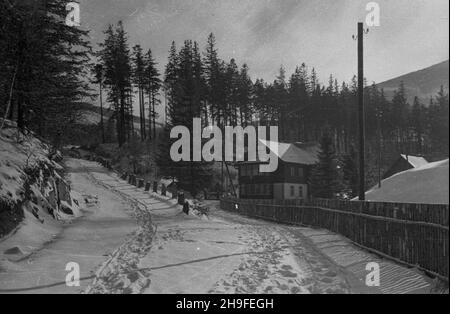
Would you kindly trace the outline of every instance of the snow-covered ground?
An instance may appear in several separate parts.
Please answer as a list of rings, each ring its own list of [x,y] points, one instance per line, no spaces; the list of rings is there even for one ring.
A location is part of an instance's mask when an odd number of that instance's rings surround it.
[[[18,142],[17,133],[16,128],[4,128],[0,134],[0,198],[14,202],[20,199],[19,191],[21,191],[24,181],[24,168],[43,162],[58,169],[59,165],[49,160],[48,155],[50,151],[49,147],[31,134],[26,136],[21,134]],[[8,121],[7,124],[12,123]]]
[[[110,269],[118,269],[125,275],[138,274],[132,278],[140,282],[138,286],[142,293],[277,293],[406,293],[429,292],[432,286],[429,279],[421,273],[382,259],[360,249],[341,236],[322,230],[282,225],[248,218],[220,210],[217,202],[206,202],[211,211],[208,216],[185,215],[175,201],[134,187],[119,179],[117,175],[106,173],[92,173],[94,177],[105,186],[138,203],[140,208],[150,212],[153,226],[151,244],[144,240],[145,250],[138,252],[139,265],[133,263],[131,272],[112,265]],[[366,266],[368,262],[378,262],[381,269],[381,287],[365,287]],[[107,270],[104,283],[115,277]],[[100,282],[98,291],[109,291]],[[149,278],[148,282],[143,280],[143,276]],[[138,247],[142,241],[135,241]]]
[[[138,228],[135,220],[132,216],[133,212],[132,206],[121,197],[107,190],[93,182],[83,164],[75,160],[68,160],[67,165],[70,172],[69,178],[73,189],[84,195],[98,196],[98,203],[93,203],[82,209],[82,216],[69,222],[63,223],[49,219],[46,224],[41,224],[35,219],[26,219],[16,232],[0,242],[0,292],[39,293],[79,293],[85,290],[92,281],[94,271],[126,240],[127,236]],[[82,281],[80,287],[67,287],[65,281],[67,273],[66,266],[70,262],[79,263]],[[8,255],[4,253],[8,248],[19,246],[23,252],[17,255]],[[97,167],[96,171],[101,171],[101,167]]]
[[[356,247],[343,237],[324,230],[282,225],[248,218],[219,210],[217,202],[210,201],[206,203],[210,208],[209,216],[185,215],[175,201],[137,188],[120,179],[117,174],[107,171],[95,162],[70,159],[67,163],[73,188],[81,193],[98,196],[98,203],[83,210],[83,216],[60,229],[53,229],[52,240],[46,243],[30,245],[31,254],[17,260],[3,260],[0,271],[0,289],[33,287],[25,292],[88,293],[231,293],[402,293],[429,292],[431,287],[430,279],[418,272],[381,259]],[[82,279],[80,287],[67,287],[64,283],[66,273],[65,266],[68,261],[80,263]],[[379,262],[381,269],[381,287],[368,288],[364,285],[366,273],[365,267],[368,262]],[[13,235],[0,244],[0,250],[17,242],[17,236]]]
[[[441,161],[430,163],[417,168],[411,169],[397,174],[382,181],[381,188],[374,187],[366,193],[366,199],[370,201],[395,202],[434,204],[449,204],[449,159]]]
[[[210,204],[212,210],[208,218],[184,214],[180,206],[173,200],[137,189],[114,176],[117,180],[112,180],[110,175],[96,173],[92,175],[101,182],[131,199],[135,199],[151,213],[152,221],[156,229],[150,250],[140,260],[138,267],[141,271],[148,271],[150,282],[143,293],[312,293],[312,272],[308,264],[296,249],[298,243],[286,235],[282,227],[250,220],[243,217],[232,217],[215,208],[215,204]],[[334,272],[326,268],[325,274],[331,278],[326,284],[329,292],[344,293],[349,291],[344,279]]]

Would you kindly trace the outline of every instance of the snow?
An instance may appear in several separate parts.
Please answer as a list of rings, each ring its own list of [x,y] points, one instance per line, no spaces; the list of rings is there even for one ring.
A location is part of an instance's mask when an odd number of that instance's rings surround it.
[[[410,163],[414,168],[418,168],[427,164],[428,164],[428,162],[425,158],[416,156],[406,155],[402,154],[401,157]]]
[[[366,273],[365,266],[368,260],[382,263],[383,274],[387,273],[391,283],[382,287],[387,292],[405,293],[429,287],[422,275],[406,268],[382,260],[354,246],[343,237],[327,231],[279,224],[249,218],[220,210],[218,202],[208,201],[203,203],[210,208],[208,215],[185,215],[175,200],[131,186],[116,174],[105,169],[95,162],[73,159],[67,159],[66,165],[74,192],[89,202],[78,210],[82,216],[65,224],[50,219],[51,225],[40,224],[36,219],[26,219],[24,225],[0,243],[0,293],[6,289],[32,287],[31,293],[202,293],[291,293],[295,294],[368,292],[363,284]],[[81,287],[69,287],[65,285],[66,265],[69,261],[80,264],[81,278]],[[5,255],[3,251],[16,247],[24,253],[19,256]],[[409,288],[396,288],[405,277]]]
[[[284,293],[308,293],[307,289],[302,288],[301,284],[307,275],[304,269],[298,263],[298,259],[289,248],[280,250],[279,245],[284,241],[284,236],[277,230],[266,232],[264,227],[233,221],[215,214],[214,205],[209,216],[202,215],[192,210],[189,215],[184,214],[181,207],[175,200],[131,186],[117,176],[106,173],[92,173],[95,179],[116,192],[137,203],[140,209],[150,213],[154,230],[153,239],[143,238],[138,231],[129,242],[125,243],[98,273],[102,280],[98,280],[86,291],[92,293],[109,291],[114,293],[119,292],[111,283],[119,283],[133,287],[127,292],[138,293],[233,293],[256,292],[256,285],[261,293],[267,289]],[[233,281],[239,280],[243,277],[249,277],[248,281],[244,280],[241,285],[232,285]],[[129,283],[130,275],[136,284]],[[127,267],[120,266],[126,261]],[[145,275],[151,282],[144,280]],[[139,262],[136,267],[136,257]],[[126,255],[129,259],[125,260]]]
[[[277,156],[282,160],[286,162],[302,164],[309,165],[313,165],[318,162],[318,158],[319,148],[317,144],[313,143],[295,143],[291,144],[287,143],[277,142],[259,139],[260,142],[268,148]]]
[[[101,278],[89,292],[119,292],[112,283],[129,286],[128,293],[174,293],[178,294],[193,293],[197,294],[214,293],[291,293],[296,294],[319,293],[365,293],[373,291],[364,286],[367,259],[381,261],[383,267],[403,276],[409,280],[408,290],[402,286],[394,291],[401,293],[424,289],[430,286],[422,279],[423,275],[382,260],[356,247],[343,237],[324,230],[288,226],[252,219],[218,210],[218,202],[212,201],[203,202],[210,208],[208,216],[185,215],[175,200],[131,186],[116,175],[106,173],[92,173],[96,180],[107,188],[112,190],[137,203],[138,208],[150,212],[153,227],[151,237],[142,237],[138,231],[130,240],[118,249],[117,254],[96,274]],[[382,287],[389,290],[395,283]]]
[[[31,134],[25,136],[21,134],[21,140],[17,143],[17,131],[12,128],[8,128],[1,131],[0,142],[0,198],[10,201],[15,202],[21,199],[20,191],[22,190],[25,174],[23,170],[27,166],[35,165],[39,162],[43,162],[56,168],[61,168],[58,164],[48,159],[50,151],[49,146],[42,142]]]
[[[24,291],[30,293],[82,293],[92,281],[94,271],[112,255],[115,250],[126,241],[127,237],[138,229],[136,222],[133,216],[133,208],[121,197],[97,185],[86,173],[82,163],[75,160],[68,160],[67,165],[74,196],[90,199],[91,203],[86,206],[81,205],[78,209],[81,216],[70,220],[58,221],[51,219],[49,215],[43,217],[46,223],[42,224],[25,210],[26,217],[20,227],[13,233],[0,241],[0,289],[20,289],[32,287],[36,289]],[[81,278],[86,278],[80,282],[80,287],[68,287],[65,283],[67,272],[65,268],[68,262],[77,262],[80,266]],[[25,255],[5,255],[4,251],[17,246],[23,251]],[[55,283],[59,285],[48,287],[44,286]],[[96,169],[102,170],[97,164]]]
[[[449,204],[449,159],[440,161],[431,163],[399,173],[382,181],[381,188],[378,188],[378,185],[374,187],[365,194],[368,201],[391,202],[434,204]]]
[[[37,138],[33,133],[18,135],[16,128],[7,128],[0,131],[0,199],[1,199],[11,204],[26,201],[23,206],[25,210],[34,213],[36,218],[42,223],[47,218],[49,218],[47,208],[52,208],[55,212],[55,218],[60,219],[72,219],[57,209],[53,203],[51,193],[56,189],[55,178],[64,183],[64,179],[55,171],[50,169],[62,170],[62,166],[54,161],[49,159],[50,151],[50,147]],[[27,167],[40,167],[41,169],[36,182],[30,186],[31,192],[35,195],[35,200],[24,200],[24,184],[27,177],[25,171]],[[62,204],[73,212],[75,217],[79,214],[79,210],[78,206],[63,201]],[[45,183],[42,167],[44,167],[51,171],[49,180]],[[70,196],[76,198],[76,193]]]

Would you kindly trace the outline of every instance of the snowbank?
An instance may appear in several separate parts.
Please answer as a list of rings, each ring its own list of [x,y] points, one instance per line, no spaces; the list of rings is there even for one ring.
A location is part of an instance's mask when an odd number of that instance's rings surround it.
[[[69,186],[57,172],[64,168],[53,160],[60,157],[58,153],[53,153],[50,147],[31,133],[26,135],[17,133],[17,128],[8,124],[5,129],[1,130],[0,139],[0,239],[11,231],[22,221],[22,226],[26,225],[31,230],[25,230],[32,234],[36,223],[43,224],[51,220],[67,220],[80,214],[78,196],[71,191]]]
[[[449,204],[449,159],[446,160],[430,163],[417,168],[411,169],[397,174],[382,181],[381,188],[377,186],[366,192],[366,199],[369,201],[394,202],[434,204]]]

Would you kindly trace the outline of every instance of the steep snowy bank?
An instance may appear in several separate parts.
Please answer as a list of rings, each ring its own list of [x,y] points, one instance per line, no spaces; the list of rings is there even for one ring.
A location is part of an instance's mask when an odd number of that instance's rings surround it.
[[[59,158],[58,154],[51,151],[50,147],[32,134],[18,134],[14,125],[10,123],[1,131],[0,142],[0,238],[5,237],[21,223],[28,228],[35,229],[50,227],[52,221],[66,220],[79,214],[79,196],[72,192],[69,186],[60,175],[63,169],[54,159]],[[30,229],[30,237],[34,233]]]

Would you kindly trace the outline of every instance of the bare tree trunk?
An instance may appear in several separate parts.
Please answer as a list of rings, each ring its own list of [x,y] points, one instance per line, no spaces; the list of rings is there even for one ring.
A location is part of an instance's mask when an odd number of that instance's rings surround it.
[[[153,130],[153,137],[156,141],[156,119],[155,102],[155,95],[153,91],[152,94],[152,112]]]
[[[12,101],[12,97],[15,83],[19,65],[19,63],[17,63],[13,77],[10,89],[9,97],[7,106],[2,124],[0,128],[0,132],[3,129],[5,121],[7,118],[8,117]],[[12,114],[12,109],[11,112]]]

